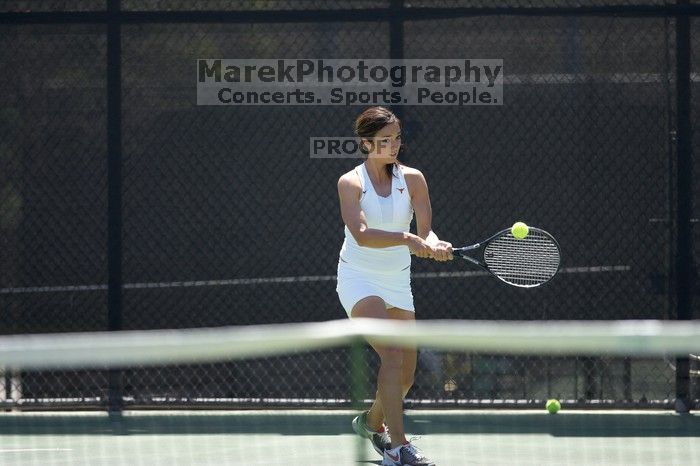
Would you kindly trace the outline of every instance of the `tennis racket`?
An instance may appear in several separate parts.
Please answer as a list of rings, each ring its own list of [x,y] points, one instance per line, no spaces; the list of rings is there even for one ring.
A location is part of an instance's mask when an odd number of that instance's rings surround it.
[[[502,281],[512,286],[527,288],[540,286],[552,279],[559,269],[561,256],[558,242],[546,231],[529,226],[529,232],[525,238],[519,239],[514,237],[509,229],[501,231],[484,241],[468,246],[453,249],[453,255],[461,257],[471,263],[489,272]]]

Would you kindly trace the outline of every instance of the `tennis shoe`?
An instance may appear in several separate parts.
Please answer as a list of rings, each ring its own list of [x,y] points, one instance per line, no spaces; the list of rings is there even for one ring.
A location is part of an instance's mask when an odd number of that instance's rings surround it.
[[[385,450],[382,466],[435,466],[435,463],[430,460],[418,449],[412,443],[408,443],[392,449]]]
[[[373,447],[378,454],[383,456],[386,449],[391,447],[390,437],[387,429],[385,425],[382,425],[382,432],[373,431],[367,424],[366,421],[368,411],[363,412],[353,419],[352,423],[352,427],[355,433],[361,437],[369,439]]]

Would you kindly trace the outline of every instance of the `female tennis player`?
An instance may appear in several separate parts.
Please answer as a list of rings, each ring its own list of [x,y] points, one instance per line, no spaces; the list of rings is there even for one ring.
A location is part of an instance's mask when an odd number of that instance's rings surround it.
[[[400,164],[397,159],[401,145],[401,128],[399,119],[384,107],[373,107],[364,111],[355,122],[355,132],[361,139],[362,152],[366,155],[364,162],[339,178],[338,185],[341,212],[345,227],[345,239],[340,252],[337,287],[339,298],[349,317],[403,320],[415,320],[415,313],[410,281],[411,253],[418,257],[444,261],[452,259],[452,244],[440,240],[431,229],[431,208],[426,180],[420,171]],[[382,466],[435,466],[416,447],[406,440],[403,421],[403,400],[413,383],[417,353],[415,348],[398,348],[369,342],[380,358],[376,398],[370,410],[362,413],[352,421],[353,428],[357,434],[370,439],[375,450],[383,456]],[[415,212],[417,234],[409,233],[409,227]]]

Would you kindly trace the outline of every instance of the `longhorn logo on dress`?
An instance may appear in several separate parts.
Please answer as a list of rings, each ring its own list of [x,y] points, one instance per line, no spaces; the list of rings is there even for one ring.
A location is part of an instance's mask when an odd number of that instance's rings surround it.
[[[399,193],[403,193],[403,192],[405,188],[396,188],[401,192]]]

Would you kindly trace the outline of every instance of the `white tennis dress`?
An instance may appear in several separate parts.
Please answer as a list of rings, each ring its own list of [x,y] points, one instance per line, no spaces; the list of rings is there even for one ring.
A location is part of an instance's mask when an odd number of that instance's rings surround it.
[[[354,305],[363,298],[370,296],[377,296],[383,299],[387,307],[395,307],[406,310],[414,311],[413,298],[410,281],[411,256],[408,246],[395,246],[383,248],[364,247],[359,245],[346,225],[345,237],[340,253],[337,278],[337,290],[341,303],[349,316]],[[392,179],[391,195],[384,198],[376,194],[364,163],[354,168],[361,181],[362,191],[360,205],[365,215],[368,228],[394,232],[405,232],[409,231],[414,212],[402,169],[396,165]]]

